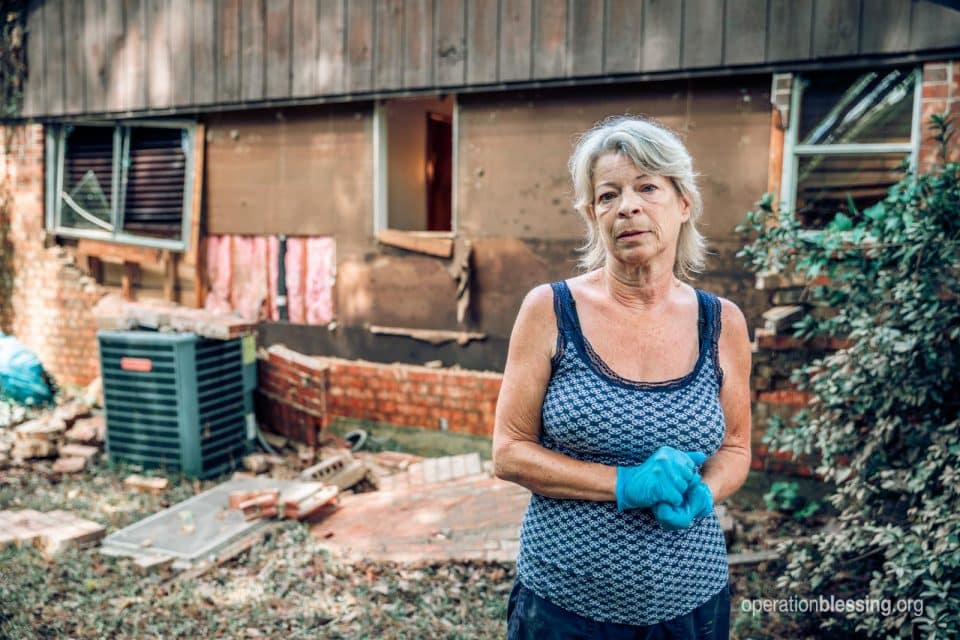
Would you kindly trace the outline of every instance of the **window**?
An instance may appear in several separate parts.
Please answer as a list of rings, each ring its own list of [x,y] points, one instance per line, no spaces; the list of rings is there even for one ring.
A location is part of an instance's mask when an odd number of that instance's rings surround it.
[[[186,250],[192,198],[194,127],[186,124],[87,123],[52,126],[48,135],[48,227],[56,234],[67,237],[97,239],[176,250]]]
[[[821,229],[839,212],[851,216],[883,198],[889,187],[900,179],[905,165],[915,166],[920,137],[919,124],[920,75],[916,69],[886,69],[801,76],[794,79],[790,113],[790,123],[785,140],[783,177],[781,199],[785,207],[794,211],[801,223],[812,229]]]
[[[386,229],[411,232],[437,232],[448,236],[453,227],[452,187],[454,164],[454,100],[449,96],[434,98],[400,99],[386,101],[377,105],[375,120],[375,138],[376,232]]]

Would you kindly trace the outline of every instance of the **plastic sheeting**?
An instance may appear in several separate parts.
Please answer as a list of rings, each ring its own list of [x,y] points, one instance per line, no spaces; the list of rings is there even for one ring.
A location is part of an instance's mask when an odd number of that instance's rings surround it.
[[[37,356],[25,345],[14,337],[0,333],[0,397],[4,397],[25,405],[44,405],[52,400],[53,392],[48,384],[41,364]]]

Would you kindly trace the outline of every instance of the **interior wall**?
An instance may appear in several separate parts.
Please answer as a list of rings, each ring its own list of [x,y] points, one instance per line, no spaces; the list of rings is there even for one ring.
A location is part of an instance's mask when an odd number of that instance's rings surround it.
[[[766,186],[769,137],[769,75],[708,80],[704,79],[597,88],[461,96],[459,125],[458,216],[460,230],[474,237],[513,237],[535,239],[581,239],[584,225],[572,206],[573,195],[566,164],[578,136],[604,117],[626,113],[650,116],[678,132],[685,141],[694,160],[705,204],[703,228],[708,237],[727,237]]]
[[[443,99],[436,98],[422,99],[399,99],[387,101],[384,106],[387,123],[388,227],[399,230],[424,230],[427,226],[427,209],[425,171],[426,155],[426,120],[428,111],[452,116],[454,99],[448,96]]]
[[[213,234],[240,234],[337,235],[345,238],[362,237],[371,234],[373,200],[372,104],[360,104],[271,109],[208,115],[204,190],[205,232]]]

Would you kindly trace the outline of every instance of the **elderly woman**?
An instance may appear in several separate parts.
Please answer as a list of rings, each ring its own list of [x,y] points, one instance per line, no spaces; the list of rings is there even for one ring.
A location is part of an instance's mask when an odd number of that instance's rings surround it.
[[[750,467],[750,345],[744,316],[735,304],[683,282],[702,267],[705,241],[696,228],[703,209],[689,153],[676,135],[649,120],[622,116],[601,123],[581,137],[569,163],[578,210],[588,226],[581,276],[532,289],[523,301],[512,333],[493,435],[496,476],[526,486],[533,494],[522,524],[516,581],[507,607],[510,638],[726,638],[728,633],[730,600],[726,544],[712,505],[737,491]]]

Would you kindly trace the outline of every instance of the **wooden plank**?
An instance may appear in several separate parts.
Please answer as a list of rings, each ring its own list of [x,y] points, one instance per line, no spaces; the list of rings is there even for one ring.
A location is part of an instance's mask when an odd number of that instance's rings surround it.
[[[813,10],[813,0],[770,0],[767,54],[767,62],[775,62],[806,59],[810,56]]]
[[[178,285],[177,266],[178,254],[168,250],[163,252],[161,260],[164,272],[163,285],[163,298],[168,301],[177,302],[179,297]]]
[[[169,14],[170,10],[169,0],[147,0],[147,48],[148,52],[147,67],[147,82],[148,86],[147,99],[149,108],[165,108],[173,106],[173,84],[177,80],[172,76],[171,63],[172,52],[170,46]]]
[[[42,0],[30,0],[27,9],[26,23],[27,27],[26,54],[27,75],[24,86],[24,98],[23,115],[28,117],[44,112],[46,107],[44,91],[45,71],[44,19],[43,4]]]
[[[124,0],[124,11],[126,42],[124,64],[125,62],[124,75],[127,89],[124,93],[123,110],[138,110],[147,107],[147,48],[146,13],[145,0]]]
[[[194,0],[192,15],[192,80],[193,84],[192,95],[194,104],[210,104],[216,100],[216,80],[217,76],[216,43],[217,37],[215,17],[216,6],[212,0]]]
[[[951,6],[946,6],[944,1],[922,0],[911,3],[910,50],[947,47],[955,48],[960,46],[960,7],[956,7],[956,2]]]
[[[95,100],[102,105],[104,111],[120,111],[123,107],[127,60],[126,49],[126,36],[124,28],[124,16],[122,3],[114,1],[108,3],[104,0],[102,19],[104,44],[101,71],[103,75],[96,83],[103,95]],[[91,95],[87,93],[88,107],[91,103]]]
[[[374,43],[374,13],[372,0],[349,0],[347,7],[347,45],[346,90],[354,92],[369,91],[372,87],[373,56],[372,51]]]
[[[291,0],[267,0],[266,9],[266,98],[288,98],[291,93]]]
[[[344,87],[344,65],[346,46],[346,17],[342,0],[320,0],[318,19],[319,48],[317,74],[317,92],[323,94],[330,94],[341,93]]]
[[[263,99],[265,92],[265,48],[264,0],[244,0],[240,6],[241,56],[241,99],[246,101]]]
[[[767,23],[767,3],[759,0],[726,0],[724,36],[724,50],[723,63],[727,65],[736,65],[756,63],[762,63],[766,57]]]
[[[209,4],[208,0],[173,0],[167,5],[168,23],[169,69],[171,74],[170,83],[171,93],[170,97],[172,104],[179,106],[186,106],[194,103],[193,94],[193,76],[194,72],[193,49],[193,3]]]
[[[82,256],[94,256],[103,262],[107,262],[121,264],[125,262],[155,266],[160,264],[163,250],[135,245],[130,245],[87,239],[79,239],[77,246],[77,255]]]
[[[46,103],[43,110],[43,114],[54,115],[64,113],[64,71],[65,67],[63,38],[53,35],[44,41],[47,47],[45,53],[45,78],[44,82]],[[63,34],[63,0],[46,0],[43,14],[44,18],[43,31],[47,34]]]
[[[76,0],[70,0],[63,3],[63,11],[64,29],[61,33],[64,40],[65,70],[64,83],[64,113],[79,114],[85,111],[85,83],[84,37],[85,33],[84,20],[84,4]]]
[[[465,5],[461,2],[437,2],[436,7],[433,52],[432,58],[435,62],[435,69],[434,73],[436,85],[441,86],[462,85],[465,80]]]
[[[577,76],[586,76],[601,75],[603,68],[603,33],[605,14],[605,2],[601,0],[572,0],[570,4],[570,15],[569,46],[567,59],[568,65],[568,75]]]
[[[538,79],[543,78],[555,78],[565,76],[567,71],[567,27],[568,17],[566,0],[539,0],[535,5],[536,16],[534,21],[535,25],[533,44],[533,77]]]
[[[241,61],[240,0],[217,0],[215,5],[217,30],[216,83],[216,101],[222,103],[228,103],[240,101],[241,72],[240,67]]]
[[[886,53],[906,51],[910,45],[910,29],[911,7],[917,4],[901,0],[869,0],[863,4],[861,25],[860,44],[859,54]]]
[[[292,30],[291,53],[292,76],[291,81],[291,95],[298,97],[317,95],[318,49],[318,32],[319,28],[317,6],[317,2],[293,0],[292,5]]]
[[[531,49],[533,21],[532,11],[533,7],[532,0],[501,0],[499,51],[499,81],[528,80],[531,76]]]
[[[467,82],[471,84],[490,83],[495,82],[498,77],[497,67],[499,46],[498,41],[498,0],[467,0],[466,36],[466,72]]]
[[[682,39],[682,3],[671,0],[644,0],[643,42],[642,69],[648,71],[675,69],[680,67],[680,50]]]
[[[433,3],[426,0],[407,0],[404,4],[403,26],[404,30],[403,81],[405,87],[412,88],[430,86],[433,82],[433,73],[431,51],[433,39]]]
[[[859,31],[861,4],[860,0],[815,0],[813,30],[813,46],[812,55],[816,58],[842,56],[856,54],[859,47]]]
[[[402,42],[404,26],[403,13],[403,5],[401,0],[380,0],[376,5],[376,41],[373,54],[374,59],[373,70],[373,85],[375,89],[391,89],[400,88],[403,83],[403,69]]]
[[[206,282],[203,276],[203,269],[204,257],[202,247],[201,229],[203,228],[203,208],[205,150],[206,142],[206,126],[200,122],[195,128],[193,156],[193,174],[191,202],[190,227],[187,248],[183,261],[190,267],[193,298],[193,306],[202,309],[205,303],[206,287]]]
[[[379,232],[377,239],[379,243],[412,251],[445,258],[451,257],[453,248],[453,239],[448,237],[440,237],[420,233],[389,229],[384,229]]]
[[[135,292],[140,280],[140,269],[137,263],[128,261],[123,263],[123,269],[121,277],[121,294],[124,299],[131,301],[135,299]]]
[[[643,32],[643,4],[634,0],[608,0],[604,32],[604,43],[605,53],[604,72],[609,73],[636,72],[642,68],[643,50],[641,46],[641,38],[636,37]]]
[[[721,66],[723,59],[724,27],[724,4],[711,0],[686,0],[684,19],[682,54],[682,63],[685,68],[712,67]]]
[[[102,0],[83,0],[77,4],[82,5],[83,17],[83,35],[81,40],[83,49],[85,112],[104,112],[107,92],[106,82],[109,71],[105,54],[106,46],[104,28],[104,8]]]

